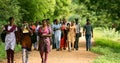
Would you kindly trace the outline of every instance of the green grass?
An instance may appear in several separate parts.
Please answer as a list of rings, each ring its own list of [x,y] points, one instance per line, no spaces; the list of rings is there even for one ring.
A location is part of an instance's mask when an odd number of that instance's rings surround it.
[[[95,46],[93,46],[91,50],[92,52],[100,54],[102,56],[100,56],[94,60],[94,63],[120,63],[120,59],[119,61],[120,57],[120,41],[117,40],[120,38],[120,33],[116,32],[114,29],[102,28],[97,28],[94,30],[94,34]]]
[[[120,63],[120,59],[119,61],[120,57],[120,43],[112,40],[105,39],[101,38],[103,39],[95,39],[95,45],[96,46],[92,47],[91,51],[97,53],[101,55],[102,56],[100,56],[94,60],[94,63]]]
[[[120,49],[117,49],[109,47],[99,46],[95,46],[97,47],[93,47],[91,51],[102,55],[100,56],[94,60],[94,63],[120,63],[120,59],[119,61],[120,57]]]
[[[94,63],[120,63],[120,53],[115,54],[117,53],[114,53],[110,54],[101,56],[94,60]]]
[[[5,43],[0,42],[0,60],[7,58],[6,57],[5,44]],[[20,45],[16,45],[15,50],[15,52],[19,52],[21,50],[21,46]]]

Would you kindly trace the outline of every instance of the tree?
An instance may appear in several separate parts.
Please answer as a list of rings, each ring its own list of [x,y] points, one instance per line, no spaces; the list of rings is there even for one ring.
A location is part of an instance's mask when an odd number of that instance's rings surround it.
[[[20,6],[18,4],[20,3],[16,0],[0,0],[0,5],[1,3],[0,8],[0,20],[3,21],[8,20],[9,17],[12,16],[14,17],[16,21],[20,21],[21,17],[21,13],[19,12],[20,10]]]

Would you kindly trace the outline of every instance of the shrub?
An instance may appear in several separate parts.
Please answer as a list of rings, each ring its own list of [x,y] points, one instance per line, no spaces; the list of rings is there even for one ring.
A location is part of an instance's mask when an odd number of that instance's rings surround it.
[[[99,39],[95,39],[95,45],[107,46],[108,47],[120,49],[120,43],[119,42],[108,39],[104,39],[103,38]]]

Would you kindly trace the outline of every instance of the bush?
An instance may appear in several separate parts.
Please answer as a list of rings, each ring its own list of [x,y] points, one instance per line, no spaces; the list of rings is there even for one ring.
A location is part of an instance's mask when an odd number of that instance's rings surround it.
[[[108,39],[104,39],[102,38],[100,39],[95,39],[95,45],[98,45],[105,46],[113,48],[120,49],[120,43],[119,42]]]
[[[120,33],[113,28],[112,30],[112,28],[104,27],[98,27],[94,29],[94,32],[95,38],[100,38],[109,39],[114,41],[118,41],[119,38],[120,40]]]

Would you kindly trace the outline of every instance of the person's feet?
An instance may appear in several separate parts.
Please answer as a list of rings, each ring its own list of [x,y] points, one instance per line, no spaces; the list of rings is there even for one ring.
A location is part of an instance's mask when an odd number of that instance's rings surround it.
[[[78,48],[75,49],[78,51]]]
[[[37,48],[34,48],[34,50],[37,50]]]
[[[60,51],[60,49],[55,50],[58,51]]]
[[[62,48],[65,50],[66,50],[66,48]]]

